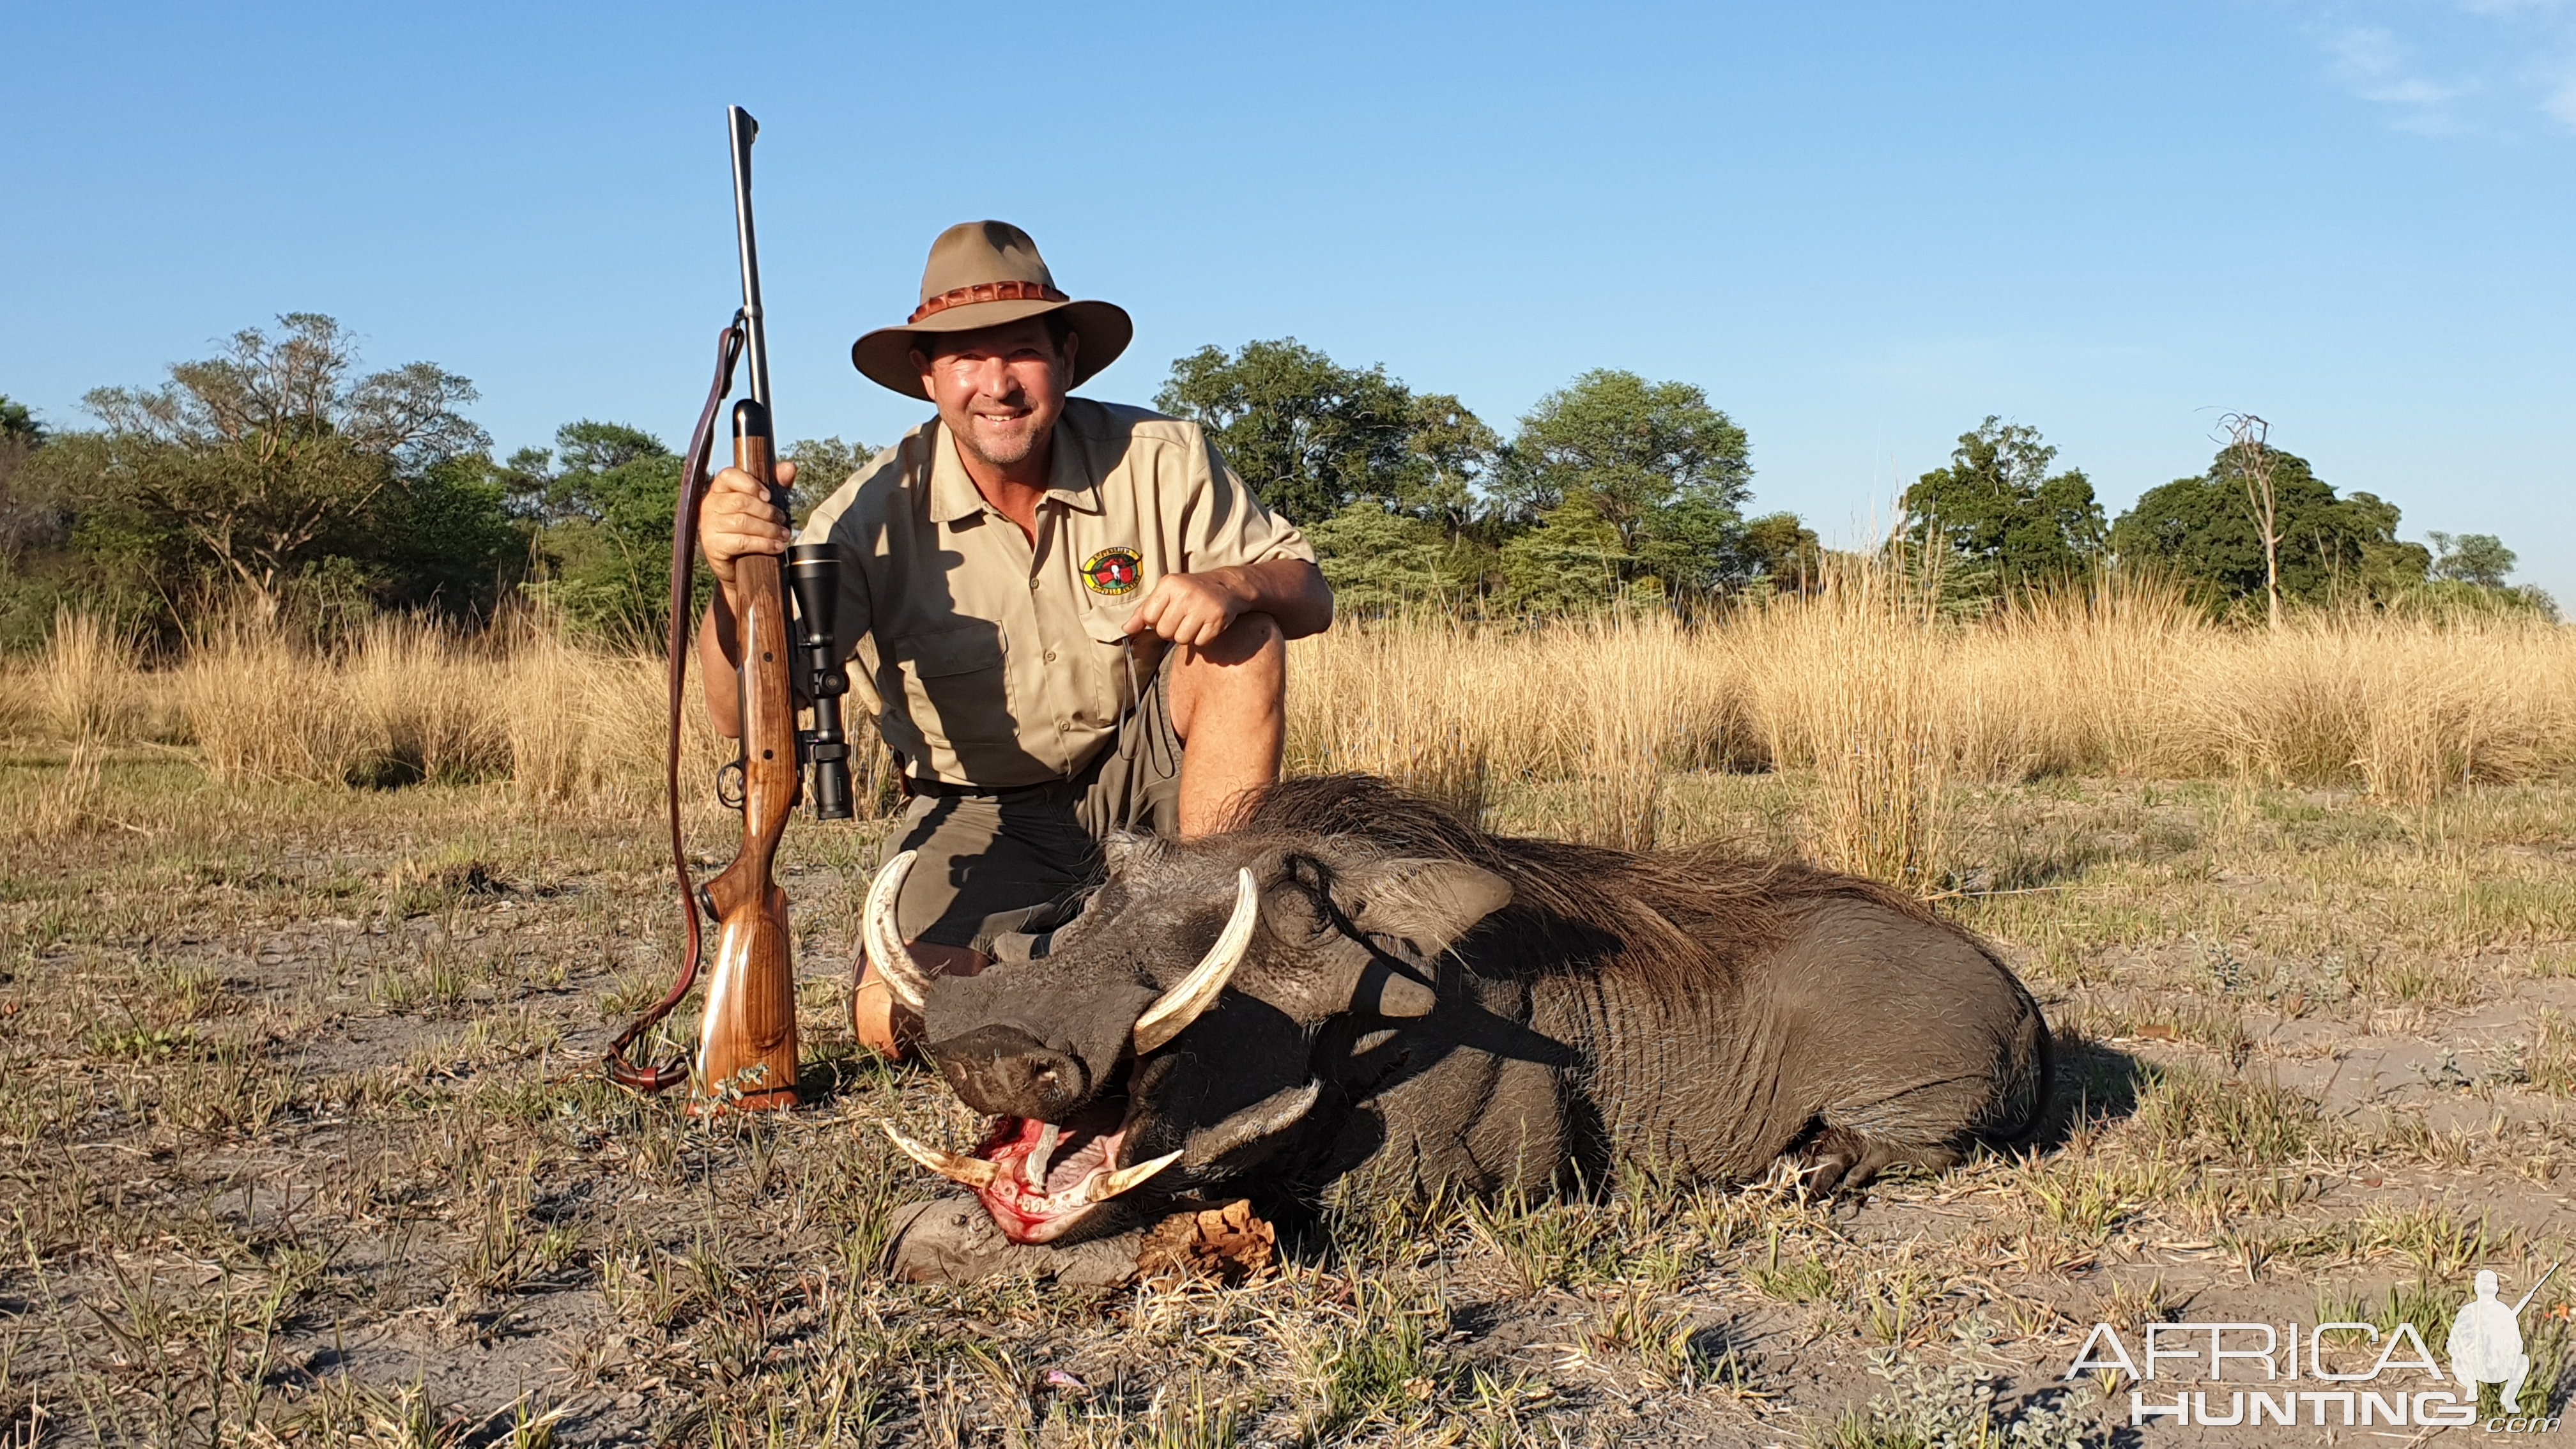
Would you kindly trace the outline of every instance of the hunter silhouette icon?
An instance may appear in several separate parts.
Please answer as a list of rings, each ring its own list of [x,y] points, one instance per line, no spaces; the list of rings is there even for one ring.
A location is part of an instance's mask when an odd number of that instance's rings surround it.
[[[2560,1266],[2554,1263],[2532,1290],[2510,1307],[2498,1301],[2499,1277],[2492,1270],[2481,1270],[2475,1277],[2475,1297],[2457,1312],[2446,1345],[2455,1379],[2473,1396],[2480,1384],[2501,1384],[2500,1406],[2504,1415],[2516,1415],[2518,1397],[2532,1365],[2524,1348],[2518,1322],[2519,1314]]]

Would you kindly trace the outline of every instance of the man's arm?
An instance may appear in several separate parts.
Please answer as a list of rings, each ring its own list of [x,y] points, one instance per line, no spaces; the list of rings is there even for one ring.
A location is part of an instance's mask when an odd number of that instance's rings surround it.
[[[1316,564],[1301,559],[1283,558],[1253,564],[1222,567],[1197,573],[1164,575],[1139,606],[1128,625],[1128,634],[1151,632],[1173,642],[1195,646],[1210,644],[1245,613],[1266,613],[1290,640],[1323,632],[1333,622],[1333,594]]]
[[[751,553],[784,554],[791,538],[787,516],[772,503],[767,489],[737,468],[727,468],[714,477],[702,506],[699,531],[701,550],[719,586],[698,631],[697,647],[710,723],[723,737],[734,738],[740,735],[739,645],[732,599],[735,560]],[[776,466],[780,487],[793,485],[796,464],[782,461]]]

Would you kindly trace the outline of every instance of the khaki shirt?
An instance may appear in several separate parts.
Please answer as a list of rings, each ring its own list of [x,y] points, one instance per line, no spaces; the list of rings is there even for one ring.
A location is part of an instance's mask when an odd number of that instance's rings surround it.
[[[1133,696],[1122,630],[1161,576],[1316,555],[1296,527],[1268,512],[1217,454],[1199,425],[1136,408],[1072,397],[1054,432],[1050,486],[1038,507],[1035,542],[983,499],[937,419],[923,424],[847,480],[811,514],[798,541],[837,543],[842,563],[838,629],[854,660],[852,687],[915,779],[991,789],[1032,785],[1077,774],[1108,744]],[[1139,655],[1138,678],[1153,657]]]

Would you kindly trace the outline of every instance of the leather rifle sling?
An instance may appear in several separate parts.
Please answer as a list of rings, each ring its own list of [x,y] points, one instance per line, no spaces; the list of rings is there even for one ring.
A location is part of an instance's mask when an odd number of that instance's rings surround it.
[[[650,1094],[687,1081],[691,1068],[686,1059],[654,1067],[639,1067],[626,1058],[627,1049],[674,1010],[695,984],[702,956],[702,924],[698,894],[689,866],[683,834],[679,780],[687,658],[692,643],[690,618],[699,514],[711,476],[710,469],[715,420],[733,385],[734,371],[746,341],[745,315],[739,311],[721,336],[715,376],[686,453],[681,488],[676,503],[671,566],[666,761],[666,798],[673,865],[685,928],[685,952],[679,975],[667,995],[635,1020],[606,1052],[605,1069],[611,1081]]]

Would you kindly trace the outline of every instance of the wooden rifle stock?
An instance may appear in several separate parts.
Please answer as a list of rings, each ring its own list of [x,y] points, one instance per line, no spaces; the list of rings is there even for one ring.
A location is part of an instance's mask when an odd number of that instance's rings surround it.
[[[714,968],[707,990],[692,1110],[705,1111],[729,1105],[757,1109],[795,1105],[798,1051],[787,899],[771,875],[776,851],[799,796],[801,777],[786,598],[780,557],[759,553],[737,559],[733,589],[740,659],[742,843],[734,862],[704,886],[705,910],[718,926]],[[767,409],[747,399],[735,406],[735,466],[777,491]]]

